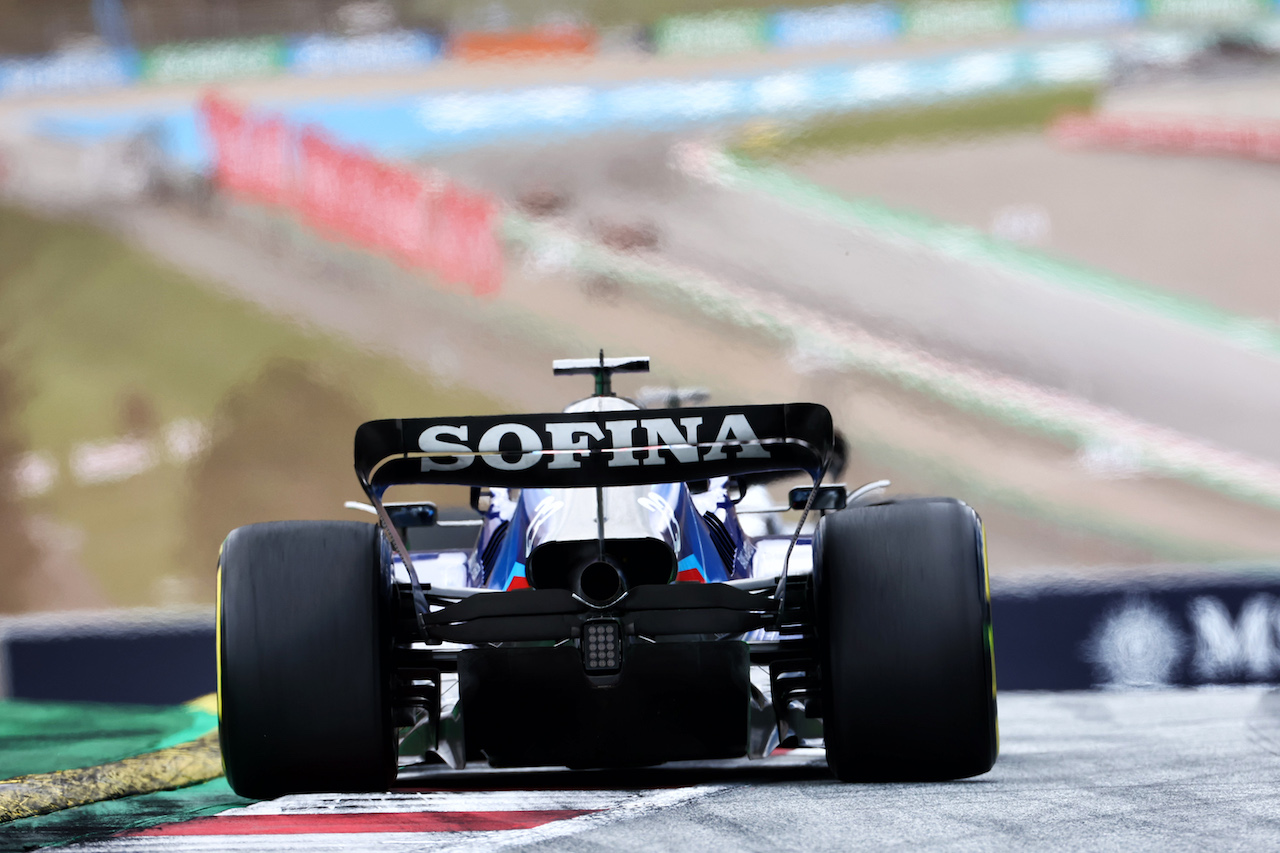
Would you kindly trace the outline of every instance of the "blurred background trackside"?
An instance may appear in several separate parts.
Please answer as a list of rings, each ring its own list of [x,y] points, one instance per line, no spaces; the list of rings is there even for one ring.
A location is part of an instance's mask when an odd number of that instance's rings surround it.
[[[279,518],[362,518],[341,505],[362,496],[350,465],[353,429],[368,418],[557,410],[585,388],[551,376],[550,360],[595,353],[651,355],[654,374],[617,378],[618,392],[705,387],[713,404],[810,400],[828,405],[849,443],[848,484],[890,478],[897,494],[952,494],[975,506],[987,525],[1002,688],[1275,680],[1280,668],[1280,291],[1273,272],[1280,264],[1280,5],[1267,0],[887,0],[869,2],[454,0],[0,0],[0,696],[178,702],[213,676],[200,639],[155,658],[121,637],[200,637],[211,628],[217,546],[233,526]],[[76,669],[120,667],[91,688]],[[443,490],[422,496],[461,506],[466,498]],[[148,694],[147,668],[172,682]]]

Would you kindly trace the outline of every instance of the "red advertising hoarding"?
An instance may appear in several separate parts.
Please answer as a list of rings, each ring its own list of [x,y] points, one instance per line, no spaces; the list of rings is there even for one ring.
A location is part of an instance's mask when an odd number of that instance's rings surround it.
[[[1053,128],[1054,137],[1066,145],[1128,149],[1183,154],[1237,157],[1280,162],[1280,122],[1273,121],[1218,118],[1210,120],[1187,117],[1159,116],[1067,116],[1057,121]]]
[[[469,61],[504,60],[511,61],[526,61],[534,59],[565,57],[584,57],[596,54],[598,47],[598,36],[593,28],[570,25],[555,25],[520,31],[489,32],[483,31],[455,33],[449,42],[448,49],[450,57]]]
[[[335,141],[319,130],[292,128],[280,117],[256,116],[230,101],[211,95],[202,100],[201,111],[214,153],[214,180],[220,188],[249,200],[288,207],[319,231],[392,256],[403,264],[435,272],[449,282],[468,284],[476,294],[496,293],[501,284],[503,260],[495,229],[498,223],[498,207],[490,197],[465,187],[438,173],[381,161],[364,151]]]

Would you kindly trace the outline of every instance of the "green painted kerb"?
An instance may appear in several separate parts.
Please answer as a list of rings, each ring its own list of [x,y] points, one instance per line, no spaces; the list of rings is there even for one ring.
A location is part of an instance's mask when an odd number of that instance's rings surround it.
[[[164,707],[7,700],[0,703],[0,779],[102,764],[194,739],[208,732],[216,723],[216,718],[186,706]]]
[[[217,718],[210,710],[211,695],[177,707],[127,706],[86,703],[55,703],[14,700],[0,702],[0,824],[97,802],[197,784],[216,777],[222,773],[216,732]]]

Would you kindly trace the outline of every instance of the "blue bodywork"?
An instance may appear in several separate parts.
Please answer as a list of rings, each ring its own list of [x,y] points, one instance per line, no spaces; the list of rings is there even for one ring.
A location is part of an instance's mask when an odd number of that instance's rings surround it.
[[[742,530],[722,479],[712,482],[704,492],[694,495],[686,483],[663,483],[638,488],[620,487],[607,490],[621,500],[634,499],[649,522],[650,534],[669,543],[677,556],[677,580],[710,583],[752,576],[754,546],[751,540]],[[524,489],[512,500],[504,490],[497,490],[492,500],[472,559],[468,567],[468,586],[502,590],[522,586],[529,555],[541,540],[539,529],[550,526],[547,516],[571,510],[560,497],[569,489]],[[720,520],[732,543],[734,557],[729,565],[720,554],[703,514],[711,512]],[[492,555],[488,553],[497,539]],[[605,533],[610,536],[606,520]]]

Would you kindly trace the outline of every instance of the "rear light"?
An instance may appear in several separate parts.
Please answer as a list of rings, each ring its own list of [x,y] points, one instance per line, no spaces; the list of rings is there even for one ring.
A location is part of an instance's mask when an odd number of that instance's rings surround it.
[[[621,667],[622,657],[622,634],[620,625],[616,620],[604,619],[584,622],[581,646],[584,668],[589,672],[599,672],[616,671]]]

